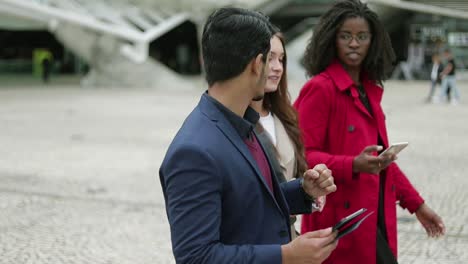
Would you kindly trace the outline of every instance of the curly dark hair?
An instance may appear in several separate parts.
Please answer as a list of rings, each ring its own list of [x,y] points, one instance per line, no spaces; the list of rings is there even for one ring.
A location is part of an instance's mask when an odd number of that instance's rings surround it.
[[[359,17],[364,19],[368,22],[372,36],[371,43],[367,55],[362,64],[362,69],[367,73],[369,78],[380,84],[390,76],[395,60],[395,56],[389,36],[380,20],[375,12],[369,9],[367,5],[357,0],[342,0],[334,3],[332,7],[324,14],[320,18],[319,23],[315,26],[313,34],[308,43],[302,62],[306,70],[309,77],[324,71],[336,56],[336,34],[346,19]]]

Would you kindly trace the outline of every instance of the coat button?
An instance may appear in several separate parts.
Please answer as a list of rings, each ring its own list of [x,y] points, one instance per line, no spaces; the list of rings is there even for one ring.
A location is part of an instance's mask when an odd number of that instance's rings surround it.
[[[348,132],[354,132],[355,128],[353,125],[349,125],[348,128]]]
[[[349,209],[350,208],[350,204],[349,201],[345,201],[344,203],[344,207],[345,209]]]
[[[391,188],[392,192],[394,192],[396,188],[395,185],[396,184],[392,184]]]
[[[282,230],[279,232],[279,236],[281,237],[285,237],[289,236],[289,234],[287,230]]]

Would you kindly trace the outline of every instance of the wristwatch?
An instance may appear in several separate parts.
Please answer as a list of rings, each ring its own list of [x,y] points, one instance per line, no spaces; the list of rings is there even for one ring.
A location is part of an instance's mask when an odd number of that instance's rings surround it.
[[[311,196],[305,191],[304,186],[304,179],[302,176],[300,179],[300,186],[303,193],[307,200],[314,202],[315,202],[315,198],[312,196]]]

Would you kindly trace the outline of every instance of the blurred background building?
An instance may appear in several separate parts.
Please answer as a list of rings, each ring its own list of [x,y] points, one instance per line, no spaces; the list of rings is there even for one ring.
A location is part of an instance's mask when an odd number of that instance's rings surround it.
[[[80,77],[82,86],[127,86],[150,87],[164,85],[170,82],[179,82],[202,74],[200,60],[199,41],[202,27],[207,15],[217,8],[226,5],[232,5],[258,10],[270,16],[271,20],[282,29],[289,44],[288,50],[291,64],[290,69],[303,76],[299,61],[307,41],[319,16],[332,5],[332,0],[118,0],[0,0],[0,74],[35,75],[38,79],[49,72],[55,75],[75,75]],[[431,55],[451,47],[459,68],[464,69],[468,67],[468,0],[417,0],[366,0],[380,16],[390,34],[398,59],[398,64],[392,78],[407,79],[428,79],[431,65]]]

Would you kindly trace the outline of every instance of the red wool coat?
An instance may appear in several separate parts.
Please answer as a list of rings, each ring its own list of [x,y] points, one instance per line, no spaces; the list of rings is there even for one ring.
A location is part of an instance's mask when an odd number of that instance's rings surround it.
[[[376,234],[377,224],[380,176],[364,173],[352,173],[352,163],[355,156],[359,155],[366,146],[378,144],[378,136],[383,141],[385,149],[388,145],[388,140],[384,114],[380,104],[383,92],[382,88],[364,77],[362,83],[366,91],[372,110],[372,116],[360,101],[357,88],[350,77],[338,61],[334,61],[325,71],[309,80],[302,89],[294,105],[299,115],[299,125],[302,130],[308,165],[312,167],[319,163],[324,163],[331,169],[337,186],[337,191],[327,196],[327,203],[323,212],[310,215],[304,215],[302,222],[302,233],[332,226],[342,218],[361,208],[366,208],[374,212],[369,218],[365,220],[357,230],[341,239],[336,249],[324,263],[344,263],[351,264],[376,263]],[[400,206],[407,209],[412,213],[424,202],[405,175],[396,164],[392,162],[383,173],[386,173],[385,183],[384,202],[385,221],[390,248],[397,256],[396,202],[400,201]]]

